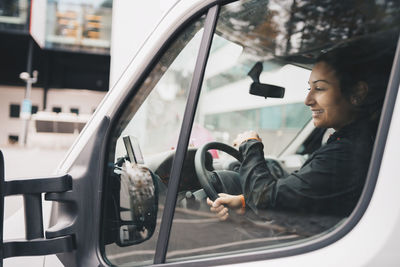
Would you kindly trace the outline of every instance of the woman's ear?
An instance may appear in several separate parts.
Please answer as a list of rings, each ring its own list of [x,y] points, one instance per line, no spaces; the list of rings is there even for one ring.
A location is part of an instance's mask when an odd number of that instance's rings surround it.
[[[353,93],[351,97],[351,104],[355,106],[359,106],[362,104],[368,93],[368,85],[367,83],[363,81],[359,81],[356,85],[353,90]]]

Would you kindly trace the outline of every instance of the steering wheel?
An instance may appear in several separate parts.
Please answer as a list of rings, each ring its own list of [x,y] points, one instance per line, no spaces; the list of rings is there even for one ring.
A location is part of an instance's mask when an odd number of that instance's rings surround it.
[[[228,180],[230,176],[235,175],[239,176],[237,172],[229,171],[210,171],[206,169],[206,154],[208,150],[212,149],[216,149],[224,152],[232,156],[240,162],[242,161],[242,157],[238,150],[226,144],[219,142],[209,142],[200,147],[197,151],[194,159],[196,173],[198,177],[200,183],[209,198],[213,201],[218,198],[218,194],[214,186],[212,181],[222,183],[222,187],[224,188],[224,180]],[[231,191],[226,193],[232,193]]]

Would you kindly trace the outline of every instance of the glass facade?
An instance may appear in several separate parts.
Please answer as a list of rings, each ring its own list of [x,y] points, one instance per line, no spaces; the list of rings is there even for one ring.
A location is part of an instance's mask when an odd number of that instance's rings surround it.
[[[28,31],[29,27],[28,26],[28,12],[30,4],[30,1],[26,0],[0,0],[0,30],[17,30]]]
[[[45,48],[65,50],[91,52],[103,54],[109,54],[111,38],[112,8],[112,0],[74,0],[70,1],[58,0],[47,0],[45,16],[46,16],[45,35]],[[0,31],[10,31],[29,32],[30,24],[29,26],[31,1],[29,0],[0,0]],[[37,15],[42,17],[42,14]]]
[[[85,51],[99,53],[109,53],[110,46],[111,32],[112,6],[112,1],[99,1],[95,0],[91,1],[73,1],[49,0],[47,4],[46,39],[45,48],[51,48],[76,51]]]

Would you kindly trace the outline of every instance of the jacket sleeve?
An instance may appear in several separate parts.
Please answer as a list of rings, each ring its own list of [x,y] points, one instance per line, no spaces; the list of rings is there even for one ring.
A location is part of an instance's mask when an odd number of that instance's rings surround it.
[[[246,206],[256,212],[258,208],[265,208],[270,204],[272,200],[271,196],[273,192],[276,183],[276,179],[270,173],[265,162],[263,150],[263,145],[261,142],[254,140],[248,140],[240,145],[239,150],[244,158],[240,168],[239,173],[242,183],[242,189],[245,198]]]
[[[349,157],[351,154],[351,145],[342,143],[327,145],[314,153],[305,163],[300,170],[280,179],[275,178],[269,171],[265,162],[262,143],[255,140],[249,140],[241,145],[239,149],[243,156],[243,160],[240,170],[240,175],[242,182],[242,189],[244,194],[247,207],[258,213],[258,209],[270,208],[293,209],[299,211],[312,209],[316,212],[321,210],[327,211],[331,209],[337,199],[343,198],[343,195],[355,189],[359,185],[349,178],[349,169],[352,163]]]

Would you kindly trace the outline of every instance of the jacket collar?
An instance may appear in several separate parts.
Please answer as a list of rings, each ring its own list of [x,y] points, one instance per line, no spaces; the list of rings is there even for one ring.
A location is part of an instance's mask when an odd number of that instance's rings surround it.
[[[354,137],[360,135],[360,133],[369,134],[370,136],[370,128],[368,122],[368,120],[364,119],[358,119],[340,129],[340,130],[336,131],[331,135],[327,141],[327,143],[340,140],[342,138],[348,138],[352,139]]]

